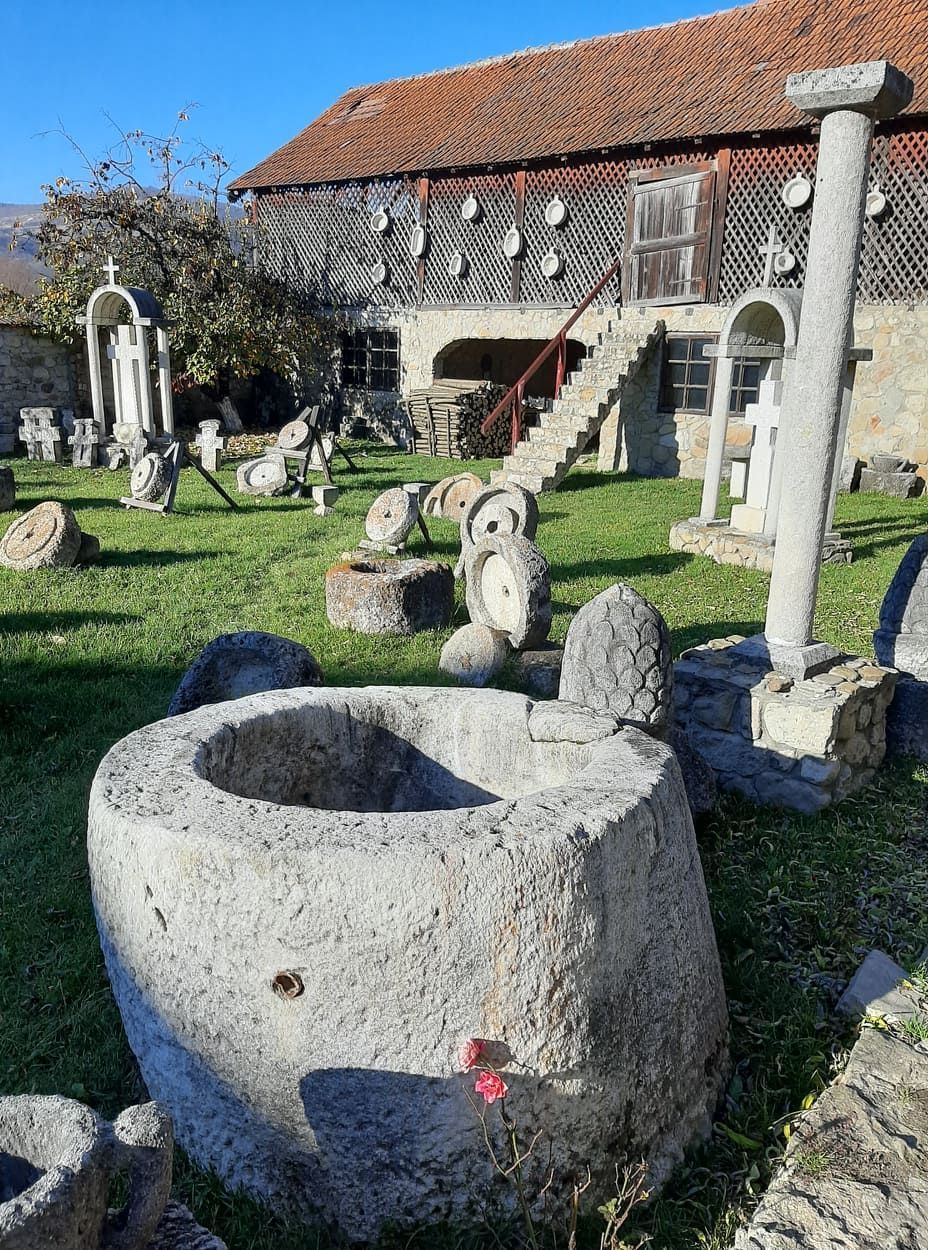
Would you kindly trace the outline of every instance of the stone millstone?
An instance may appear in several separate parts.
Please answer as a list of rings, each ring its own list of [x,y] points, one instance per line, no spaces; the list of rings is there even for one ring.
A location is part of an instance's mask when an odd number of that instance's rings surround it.
[[[14,506],[15,498],[15,479],[12,469],[4,467],[0,469],[0,511],[8,511]]]
[[[12,522],[0,543],[0,563],[7,567],[22,570],[58,567],[69,567],[75,563],[81,544],[81,532],[73,512],[68,506],[53,501],[46,501]]]
[[[387,633],[405,635],[445,626],[450,621],[453,607],[453,576],[450,568],[442,563],[417,559],[349,561],[327,569],[325,580],[326,616],[332,625],[367,634]]]
[[[600,710],[611,710],[626,722],[635,724],[657,737],[665,737],[671,717],[672,683],[672,656],[669,632],[660,612],[631,587],[618,582],[585,604],[570,623],[565,643],[559,697]]]
[[[281,454],[272,452],[240,465],[236,472],[237,486],[240,493],[258,496],[270,496],[284,488],[287,483],[287,472],[285,459]]]
[[[369,540],[375,543],[398,547],[402,545],[417,522],[418,516],[418,504],[415,496],[398,487],[386,491],[376,498],[368,511],[365,523],[365,531]]]
[[[284,425],[278,436],[278,446],[284,450],[291,451],[301,451],[307,448],[311,440],[312,431],[307,422],[300,419],[296,419]]]
[[[484,625],[470,623],[458,629],[444,645],[441,652],[438,666],[440,671],[451,677],[461,685],[476,687],[485,687],[505,664],[509,654],[509,647],[505,635]]]
[[[156,453],[148,453],[143,456],[132,470],[130,478],[130,493],[134,499],[147,502],[154,502],[162,496],[167,488],[170,474],[169,467],[163,457]]]
[[[539,518],[537,501],[533,495],[523,487],[514,483],[504,483],[486,487],[471,495],[462,513],[460,526],[461,554],[455,573],[459,577],[466,564],[466,551],[488,536],[521,536],[531,540],[535,538]]]
[[[247,631],[219,636],[207,645],[188,669],[177,688],[168,708],[168,717],[189,712],[203,705],[221,702],[264,691],[323,684],[323,674],[312,653],[304,646],[292,640],[260,631]]]
[[[546,559],[534,543],[523,537],[489,535],[465,553],[466,603],[472,621],[502,632],[515,649],[536,647],[546,639],[551,626],[550,571]]]
[[[444,478],[433,487],[426,497],[422,510],[426,516],[448,519],[459,523],[464,510],[472,496],[482,489],[485,483],[473,473],[463,473]]]

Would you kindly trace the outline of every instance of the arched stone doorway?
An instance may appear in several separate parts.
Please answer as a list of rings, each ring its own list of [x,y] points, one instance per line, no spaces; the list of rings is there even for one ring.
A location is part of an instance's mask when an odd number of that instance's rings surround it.
[[[445,345],[433,359],[433,375],[434,379],[482,379],[506,386],[513,385],[548,344],[548,340],[536,339],[495,339],[474,338],[455,340]],[[533,397],[552,399],[554,395],[557,354],[553,352],[527,384],[527,393]],[[566,373],[573,371],[587,352],[587,345],[577,340],[567,339]]]

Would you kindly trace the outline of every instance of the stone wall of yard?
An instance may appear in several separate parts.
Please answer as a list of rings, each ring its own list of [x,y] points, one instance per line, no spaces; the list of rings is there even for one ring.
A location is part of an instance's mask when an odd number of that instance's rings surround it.
[[[856,345],[873,349],[873,361],[859,364],[846,452],[865,460],[876,452],[900,453],[917,464],[921,475],[928,478],[928,307],[860,306],[855,317]],[[709,431],[708,415],[659,410],[661,360],[656,350],[627,388],[620,404],[607,420],[601,439],[600,469],[622,468],[647,476],[679,476],[702,479]],[[450,344],[463,340],[533,339],[546,341],[558,332],[568,314],[568,310],[508,307],[419,309],[382,314],[375,321],[399,329],[402,394],[432,384],[436,359]],[[719,305],[679,305],[670,307],[589,309],[570,330],[570,337],[592,347],[611,321],[644,334],[662,319],[669,333],[719,334],[728,309]],[[751,431],[739,417],[729,421],[726,455],[744,454],[751,442]],[[351,396],[349,408],[363,406],[357,396]],[[372,398],[373,407],[383,409],[382,399]]]
[[[59,406],[80,409],[83,397],[82,361],[78,354],[63,346],[36,335],[28,327],[0,325],[0,455],[9,455],[14,451],[19,421],[19,408],[30,406]]]

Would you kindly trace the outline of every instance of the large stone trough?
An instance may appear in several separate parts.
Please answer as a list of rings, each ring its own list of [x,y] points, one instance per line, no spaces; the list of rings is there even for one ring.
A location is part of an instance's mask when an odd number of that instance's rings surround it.
[[[469,1099],[475,1079],[456,1073],[458,1047],[470,1036],[504,1040],[524,1066],[508,1069],[509,1107],[525,1131],[549,1134],[561,1178],[590,1169],[607,1197],[619,1156],[648,1157],[657,1181],[708,1122],[724,1075],[727,1020],[716,947],[693,829],[677,763],[669,748],[601,713],[498,691],[375,687],[274,691],[200,709],[141,729],[113,747],[97,771],[90,800],[89,856],[98,926],[113,989],[148,1088],[171,1110],[179,1143],[226,1179],[302,1216],[335,1221],[350,1237],[371,1237],[385,1220],[406,1224],[470,1217],[484,1200],[505,1199]],[[547,1149],[537,1149],[528,1171],[547,1163]]]

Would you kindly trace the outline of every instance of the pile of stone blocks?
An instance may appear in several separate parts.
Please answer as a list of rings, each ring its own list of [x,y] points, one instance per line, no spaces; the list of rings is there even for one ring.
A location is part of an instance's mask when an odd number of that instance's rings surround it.
[[[885,756],[887,710],[893,698],[897,673],[858,657],[843,657],[824,672],[799,681],[775,672],[754,641],[735,635],[685,651],[674,667],[674,713],[677,725],[715,771],[719,785],[759,802],[775,804],[809,814],[815,812],[867,785]]]
[[[875,455],[871,457],[870,466],[861,469],[859,479],[859,490],[863,493],[871,492],[883,494],[895,498],[906,499],[920,494],[925,484],[916,471],[916,466],[903,457],[887,455]]]

